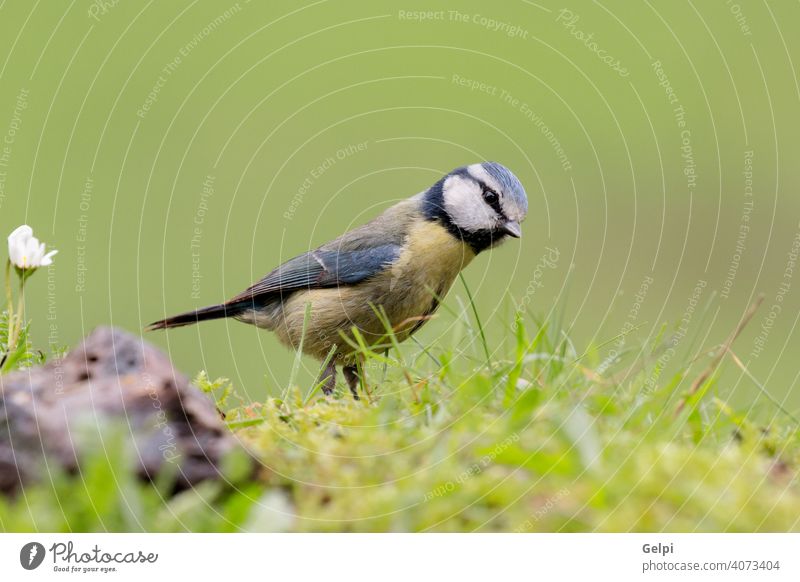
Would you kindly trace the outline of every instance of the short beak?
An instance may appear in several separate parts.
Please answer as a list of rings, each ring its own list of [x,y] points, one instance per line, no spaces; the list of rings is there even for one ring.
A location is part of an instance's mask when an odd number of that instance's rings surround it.
[[[520,223],[516,221],[511,220],[504,223],[501,228],[505,233],[515,238],[520,238],[522,233]]]

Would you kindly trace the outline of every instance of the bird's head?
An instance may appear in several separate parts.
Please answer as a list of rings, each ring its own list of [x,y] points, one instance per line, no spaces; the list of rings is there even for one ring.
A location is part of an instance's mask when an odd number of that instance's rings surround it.
[[[524,188],[516,176],[507,168],[497,162],[483,162],[455,169],[430,188],[424,195],[424,211],[428,219],[441,221],[453,234],[468,243],[476,253],[496,245],[510,236],[518,239],[521,235],[520,223],[525,219],[527,212],[527,198]]]

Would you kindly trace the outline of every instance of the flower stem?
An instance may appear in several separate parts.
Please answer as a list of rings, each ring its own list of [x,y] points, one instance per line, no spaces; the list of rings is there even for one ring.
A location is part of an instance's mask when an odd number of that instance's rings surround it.
[[[13,301],[11,283],[11,260],[7,260],[5,277],[6,279],[6,295],[7,303],[8,325],[7,333],[8,337],[7,354],[14,350],[15,344],[14,338],[15,332],[14,330],[15,326],[13,307]]]
[[[16,313],[17,321],[15,328],[15,332],[12,343],[15,348],[21,332],[24,322],[23,314],[24,312],[24,288],[26,280],[26,273],[24,270],[20,275],[20,281],[18,297],[18,304]]]

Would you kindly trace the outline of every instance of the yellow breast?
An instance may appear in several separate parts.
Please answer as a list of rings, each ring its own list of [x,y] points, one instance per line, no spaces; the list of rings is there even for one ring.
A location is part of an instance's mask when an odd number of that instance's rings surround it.
[[[410,283],[429,287],[435,291],[444,285],[446,291],[457,275],[475,256],[470,247],[454,237],[446,228],[435,222],[429,221],[420,221],[411,228],[403,251],[391,271],[392,277],[406,280]]]
[[[403,341],[424,323],[426,317],[432,314],[438,304],[437,299],[445,296],[458,273],[476,256],[470,247],[457,239],[443,227],[433,222],[421,220],[411,227],[400,255],[392,267],[380,275],[357,285],[306,291],[293,294],[284,304],[279,322],[274,328],[280,339],[290,346],[299,346],[305,304],[311,303],[311,316],[307,324],[304,351],[318,358],[324,358],[332,344],[337,344],[337,354],[344,355],[353,351],[339,334],[349,335],[353,326],[357,327],[366,341],[371,345],[387,341],[385,326],[375,312],[373,306],[384,310],[399,340]]]

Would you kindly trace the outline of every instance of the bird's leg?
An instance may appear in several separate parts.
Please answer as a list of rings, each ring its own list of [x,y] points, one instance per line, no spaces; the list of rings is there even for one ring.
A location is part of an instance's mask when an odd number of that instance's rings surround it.
[[[336,384],[336,369],[334,361],[330,361],[323,369],[318,380],[318,383],[324,381],[322,385],[322,390],[325,395],[329,395],[334,391]]]
[[[343,369],[344,376],[349,386],[351,392],[355,400],[359,400],[358,392],[359,380],[358,370],[356,365],[349,366],[344,366]]]

